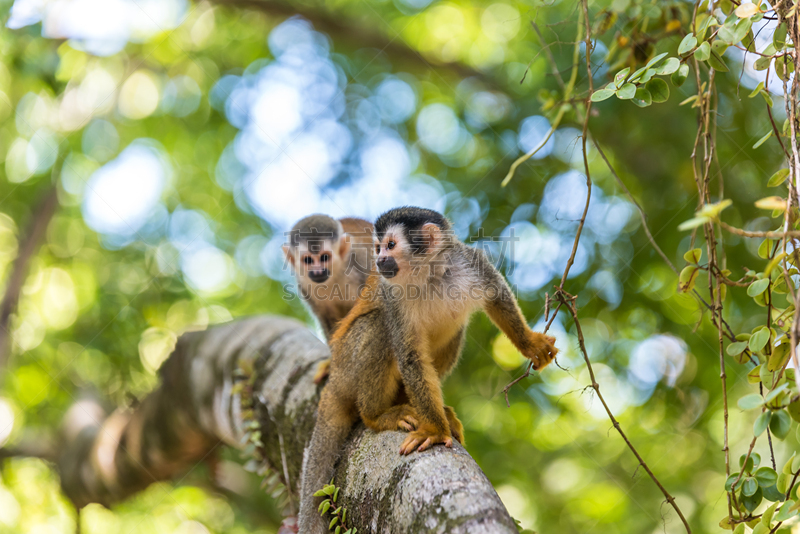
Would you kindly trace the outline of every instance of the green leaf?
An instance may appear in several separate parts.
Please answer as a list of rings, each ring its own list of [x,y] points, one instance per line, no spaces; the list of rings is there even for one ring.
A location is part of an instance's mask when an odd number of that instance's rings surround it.
[[[717,37],[721,40],[730,45],[734,44],[738,42],[735,38],[735,27],[733,23],[732,25],[730,19],[718,30]]]
[[[616,94],[619,99],[626,100],[631,99],[635,96],[636,90],[636,86],[631,83],[625,83],[621,88],[616,91]]]
[[[771,274],[773,269],[787,256],[787,252],[781,252],[771,259],[764,271],[764,276],[768,278]],[[780,285],[782,278],[780,278],[776,281],[776,285]]]
[[[711,47],[708,42],[704,42],[694,51],[694,57],[699,61],[707,61],[711,54]]]
[[[748,373],[747,377],[748,383],[754,384],[761,383],[760,372],[761,365],[758,365]]]
[[[688,64],[682,64],[677,71],[672,74],[671,79],[672,83],[677,87],[679,87],[683,85],[688,77],[689,69]]]
[[[699,273],[699,269],[694,266],[686,266],[681,272],[679,276],[679,283],[678,288],[679,292],[687,292],[691,291],[694,287],[695,282],[697,277]]]
[[[656,74],[656,70],[652,68],[648,68],[645,72],[640,78],[639,80],[638,80],[640,84],[646,83],[648,81]]]
[[[791,425],[791,418],[785,410],[780,410],[775,412],[774,412],[769,425],[771,433],[777,438],[782,440],[786,438],[790,431]]]
[[[728,49],[729,45],[720,40],[714,40],[711,45],[712,52],[716,52],[718,55],[722,56],[725,52]]]
[[[748,342],[736,342],[729,344],[726,350],[727,354],[731,356],[735,356],[742,353],[746,350],[748,346]]]
[[[758,3],[746,3],[742,2],[735,10],[734,13],[740,18],[750,18],[758,12]]]
[[[601,89],[594,92],[591,97],[591,102],[598,102],[603,101],[615,95],[614,91],[607,89]]]
[[[739,408],[743,410],[749,410],[761,407],[763,404],[763,399],[760,394],[754,393],[743,396],[739,399],[738,404]]]
[[[754,144],[752,148],[755,149],[759,147],[764,143],[773,135],[773,131],[769,130],[766,135],[765,135]]]
[[[759,257],[766,259],[769,257],[774,244],[773,240],[767,238],[759,245],[758,252]]]
[[[791,418],[800,423],[800,400],[789,403],[786,409],[789,414]],[[800,430],[800,425],[797,429]]]
[[[776,385],[778,378],[778,372],[770,371],[768,365],[763,365],[763,363],[760,367],[760,374],[761,382],[769,391]]]
[[[728,69],[721,55],[712,49],[711,54],[708,60],[708,64],[718,72],[728,72]]]
[[[741,501],[742,503],[748,511],[753,512],[758,506],[761,502],[763,497],[763,493],[759,487],[752,496],[747,496],[743,495]]]
[[[657,55],[648,61],[648,62],[644,68],[646,69],[648,68],[655,67],[662,59],[668,55],[666,52]]]
[[[790,173],[790,169],[781,169],[772,175],[768,182],[767,187],[775,187],[781,185],[788,177]]]
[[[782,472],[785,474],[792,474],[793,472],[791,468],[794,459],[796,454],[797,453],[793,452],[792,455],[784,465]],[[800,432],[800,426],[797,431]]]
[[[789,81],[790,76],[793,71],[794,67],[793,63],[787,61],[788,57],[789,56],[785,55],[775,59],[774,66],[775,72],[782,81]]]
[[[760,91],[764,88],[764,81],[760,82],[759,83],[756,87],[748,96],[748,98],[753,98],[758,95]]]
[[[763,278],[765,279],[757,280],[750,284],[747,289],[747,295],[750,297],[754,297],[764,292],[768,287],[770,282],[769,278]]]
[[[646,88],[639,87],[636,91],[634,98],[631,100],[634,104],[640,107],[646,107],[652,104],[652,98],[650,92],[645,89]]]
[[[728,207],[732,205],[732,200],[728,199],[725,199],[718,202],[714,203],[705,204],[697,214],[699,216],[704,216],[712,218],[718,217],[720,213]]]
[[[704,224],[711,220],[707,217],[695,217],[684,222],[679,225],[678,228],[679,231],[684,231],[695,228]]]
[[[757,453],[753,452],[750,457],[753,461],[753,465],[754,467],[758,467],[760,463],[761,459],[760,455]]]
[[[780,24],[775,27],[773,35],[773,44],[776,50],[781,50],[786,46],[787,26],[786,24]]]
[[[748,346],[751,352],[758,352],[762,350],[766,345],[769,340],[770,332],[768,328],[762,326],[762,328],[753,333],[748,343]]]
[[[694,49],[697,44],[697,40],[693,33],[688,33],[683,39],[680,44],[678,48],[678,53],[683,56],[683,55],[687,55],[690,51]]]
[[[320,515],[324,515],[327,513],[331,506],[331,504],[330,500],[325,500],[320,506]]]
[[[753,496],[759,488],[757,481],[754,477],[745,477],[742,486],[742,494],[748,497]]]
[[[623,69],[616,74],[614,78],[614,83],[618,86],[619,86],[625,81],[627,77],[630,72],[630,68],[628,67],[624,69]]]
[[[698,264],[702,256],[702,249],[698,248],[695,248],[686,252],[683,256],[684,260],[689,263]]]
[[[328,530],[330,530],[336,525],[339,520],[339,519],[338,515],[331,520],[331,521],[329,525]]]
[[[766,70],[770,66],[772,59],[771,57],[759,57],[754,63],[754,69],[757,71],[761,71]]]
[[[776,484],[778,476],[777,472],[770,467],[765,466],[757,469],[754,475],[760,486],[765,487],[771,486]]]
[[[731,474],[726,480],[725,485],[725,490],[729,492],[731,490],[740,488],[742,483],[742,478],[736,483],[736,487],[734,489],[733,484],[739,476],[739,472]]]
[[[628,79],[628,81],[634,83],[638,81],[645,73],[647,71],[647,67],[642,67],[633,73]]]
[[[778,477],[778,481],[776,483],[776,489],[781,493],[785,494],[788,488],[789,480],[789,475],[784,473],[780,473]]]
[[[746,472],[751,472],[755,465],[755,460],[752,454],[748,457],[745,453],[739,457],[739,465],[740,469]],[[748,460],[745,465],[745,459]]]
[[[746,50],[751,52],[755,50],[755,41],[754,34],[751,28],[746,34],[742,40],[742,44]]]
[[[664,62],[657,70],[657,74],[662,75],[669,75],[674,73],[679,70],[681,64],[679,58],[671,57]]]
[[[768,403],[774,399],[789,387],[788,383],[784,383],[772,390],[765,396],[764,403]]]
[[[795,500],[787,500],[782,504],[781,508],[778,512],[773,518],[774,521],[778,521],[782,522],[787,520],[797,515],[799,510],[790,510],[795,504]]]
[[[754,423],[753,430],[754,437],[757,437],[764,433],[770,423],[771,419],[771,412],[767,410],[758,415]]]
[[[652,101],[655,103],[659,103],[666,102],[669,97],[669,88],[667,84],[663,79],[655,78],[646,83],[646,88],[652,96]]]
[[[745,40],[746,37],[751,28],[752,24],[752,20],[744,19],[737,23],[734,30],[733,35],[734,42],[729,44],[735,44]]]

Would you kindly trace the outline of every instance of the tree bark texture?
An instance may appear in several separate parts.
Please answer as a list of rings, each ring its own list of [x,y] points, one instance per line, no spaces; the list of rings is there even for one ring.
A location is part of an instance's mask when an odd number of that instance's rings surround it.
[[[65,417],[63,448],[58,462],[65,494],[79,507],[95,501],[107,506],[147,487],[152,482],[174,478],[210,456],[218,446],[231,446],[244,451],[249,470],[267,478],[278,479],[285,485],[285,498],[289,510],[296,510],[303,451],[313,429],[320,389],[312,380],[317,364],[329,355],[328,347],[297,320],[274,316],[258,316],[183,335],[161,370],[161,385],[133,409],[117,411],[104,418],[91,403],[77,403]],[[484,473],[459,444],[450,449],[440,446],[404,457],[397,453],[404,436],[399,432],[373,433],[360,424],[353,429],[337,468],[335,483],[340,489],[339,501],[348,509],[348,522],[361,532],[516,533],[514,523]]]

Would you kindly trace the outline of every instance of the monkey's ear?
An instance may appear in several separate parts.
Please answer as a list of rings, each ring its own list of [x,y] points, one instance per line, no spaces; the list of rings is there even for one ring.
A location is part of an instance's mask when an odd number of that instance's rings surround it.
[[[340,258],[344,258],[350,250],[351,243],[350,245],[350,238],[349,234],[342,234],[339,245],[339,254]]]
[[[294,259],[291,248],[287,245],[283,244],[285,245],[282,245],[282,249],[288,261],[293,264],[294,263]]]
[[[430,223],[425,223],[422,228],[422,237],[428,251],[435,251],[440,247],[443,241],[443,238],[441,230],[436,224]]]

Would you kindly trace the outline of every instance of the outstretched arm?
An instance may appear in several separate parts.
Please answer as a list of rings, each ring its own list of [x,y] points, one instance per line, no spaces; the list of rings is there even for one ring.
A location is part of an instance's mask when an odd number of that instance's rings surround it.
[[[480,276],[486,282],[481,294],[484,310],[490,318],[511,341],[524,356],[533,362],[534,369],[539,370],[548,365],[555,357],[558,351],[554,346],[555,338],[531,330],[528,325],[519,307],[516,298],[505,280],[497,270],[485,257],[481,251],[476,251],[476,268],[480,269]]]

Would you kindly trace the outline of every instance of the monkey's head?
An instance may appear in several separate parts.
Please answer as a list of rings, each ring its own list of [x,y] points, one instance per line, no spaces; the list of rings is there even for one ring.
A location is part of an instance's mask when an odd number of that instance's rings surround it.
[[[345,267],[343,260],[349,250],[349,243],[339,222],[327,215],[315,214],[302,219],[296,223],[288,235],[288,243],[282,247],[289,262],[293,265],[299,283],[303,283],[306,278],[315,283],[323,283],[335,272]]]
[[[376,263],[378,270],[385,279],[397,279],[396,282],[405,281],[417,276],[428,276],[431,262],[450,244],[452,236],[451,225],[445,217],[436,211],[415,207],[402,207],[387,211],[378,218],[374,226]]]

